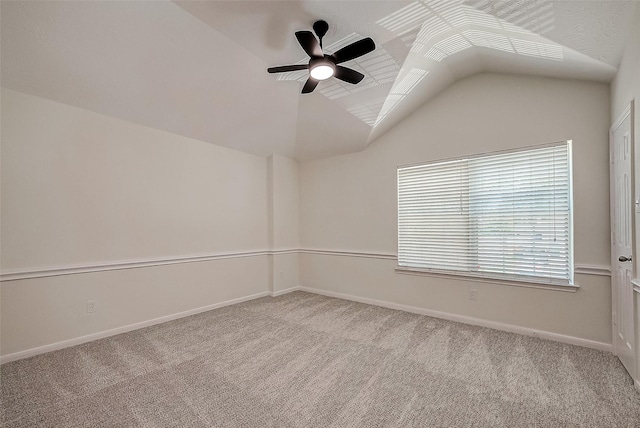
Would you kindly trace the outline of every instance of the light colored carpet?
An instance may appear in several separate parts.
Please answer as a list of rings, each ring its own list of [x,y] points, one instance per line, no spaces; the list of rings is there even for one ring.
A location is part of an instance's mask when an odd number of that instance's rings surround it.
[[[1,366],[2,396],[1,417],[7,427],[323,427],[640,427],[640,397],[618,360],[609,353],[301,292],[296,292],[275,298],[263,298]]]

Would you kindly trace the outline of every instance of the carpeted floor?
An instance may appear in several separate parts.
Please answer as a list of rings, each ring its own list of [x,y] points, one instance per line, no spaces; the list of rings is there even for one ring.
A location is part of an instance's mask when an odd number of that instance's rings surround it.
[[[640,427],[640,396],[618,360],[608,353],[296,291],[276,298],[263,298],[1,366],[2,398],[1,415],[5,427],[343,427]]]

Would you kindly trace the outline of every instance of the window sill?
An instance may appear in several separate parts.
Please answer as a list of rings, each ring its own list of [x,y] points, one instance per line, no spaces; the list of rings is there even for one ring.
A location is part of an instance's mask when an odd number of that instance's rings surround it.
[[[559,285],[547,283],[528,281],[509,280],[477,276],[470,274],[457,273],[441,271],[435,271],[401,266],[397,266],[395,272],[399,274],[426,276],[430,276],[454,280],[464,280],[478,282],[520,287],[541,289],[565,292],[576,292],[580,287],[576,284]]]

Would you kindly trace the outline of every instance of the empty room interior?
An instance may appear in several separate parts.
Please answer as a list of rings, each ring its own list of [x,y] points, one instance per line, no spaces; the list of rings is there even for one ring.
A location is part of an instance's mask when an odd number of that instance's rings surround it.
[[[0,181],[0,427],[640,427],[640,172],[640,150],[633,132],[640,128],[640,1],[467,0],[359,1],[9,1],[0,1]]]

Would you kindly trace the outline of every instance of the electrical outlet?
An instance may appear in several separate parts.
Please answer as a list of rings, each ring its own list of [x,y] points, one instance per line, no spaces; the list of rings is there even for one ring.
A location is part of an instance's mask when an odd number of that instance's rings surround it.
[[[469,300],[473,301],[477,301],[477,290],[473,289],[470,289],[469,292]]]
[[[94,301],[88,301],[86,305],[86,308],[87,314],[91,314],[95,313],[96,309],[96,302]]]

